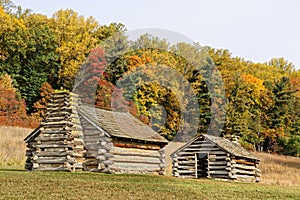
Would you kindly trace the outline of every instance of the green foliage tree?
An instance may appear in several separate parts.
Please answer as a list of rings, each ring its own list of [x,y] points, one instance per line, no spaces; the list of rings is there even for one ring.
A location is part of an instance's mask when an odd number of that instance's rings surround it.
[[[266,140],[264,144],[265,150],[278,151],[277,146],[279,137],[283,137],[288,136],[291,130],[292,121],[290,117],[291,113],[291,105],[294,94],[296,91],[291,88],[290,81],[289,77],[282,77],[281,79],[273,83],[267,82],[265,84],[272,93],[272,99],[274,103],[272,107],[268,110],[268,118],[267,122],[270,130],[266,136]]]
[[[280,138],[279,143],[283,148],[282,152],[287,155],[291,155],[293,156],[300,157],[300,136],[298,135],[291,135],[293,136],[282,138]]]
[[[25,14],[19,19],[13,16],[6,15],[7,26],[5,28],[2,34],[3,42],[1,42],[2,58],[0,61],[0,68],[2,72],[5,72],[11,75],[14,81],[14,86],[20,91],[22,98],[24,98],[27,104],[28,111],[32,111],[31,107],[37,99],[41,85],[49,79],[54,83],[57,70],[55,69],[59,68],[58,55],[55,51],[56,49],[56,39],[54,34],[49,25],[50,20],[46,16],[28,13],[30,14]]]

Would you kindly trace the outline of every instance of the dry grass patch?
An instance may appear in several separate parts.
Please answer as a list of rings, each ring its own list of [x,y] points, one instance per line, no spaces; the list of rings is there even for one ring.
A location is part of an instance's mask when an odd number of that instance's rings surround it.
[[[31,131],[32,133],[32,129],[23,128],[15,127],[0,127],[0,158],[0,165],[3,166],[23,166],[25,162],[26,157],[25,156],[26,146],[24,141],[23,140]]]
[[[262,172],[262,183],[278,185],[285,186],[300,186],[300,158],[296,157],[289,156],[275,155],[264,153],[260,153],[256,152],[255,155],[259,158],[261,159],[261,163],[260,168]]]

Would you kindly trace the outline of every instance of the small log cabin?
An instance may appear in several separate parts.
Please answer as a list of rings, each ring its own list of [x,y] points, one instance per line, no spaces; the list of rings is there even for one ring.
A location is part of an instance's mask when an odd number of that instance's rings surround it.
[[[192,178],[200,178],[202,177],[220,179],[224,179],[241,181],[256,182],[260,181],[260,171],[258,167],[260,160],[239,145],[224,138],[203,134],[196,137],[173,153],[171,155],[173,166],[172,170],[175,177]]]
[[[79,170],[105,172],[108,173],[140,173],[161,174],[165,174],[165,155],[163,147],[168,143],[164,138],[150,128],[128,113],[105,110],[86,105],[82,105],[75,94],[67,92],[62,92],[58,93],[54,93],[48,104],[45,118],[38,128],[25,138],[27,145],[27,149],[26,153],[27,157],[25,168],[32,171],[37,170],[52,170],[75,171]]]

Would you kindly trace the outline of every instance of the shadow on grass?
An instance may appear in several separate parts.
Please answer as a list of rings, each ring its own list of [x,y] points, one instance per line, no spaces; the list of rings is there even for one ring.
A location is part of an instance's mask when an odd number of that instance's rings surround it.
[[[11,171],[12,172],[17,171],[22,172],[26,172],[26,170],[21,167],[9,166],[0,166],[0,172],[3,171]]]
[[[26,170],[18,169],[1,169],[0,167],[0,171],[5,171],[12,172],[16,171],[23,172],[28,172]]]

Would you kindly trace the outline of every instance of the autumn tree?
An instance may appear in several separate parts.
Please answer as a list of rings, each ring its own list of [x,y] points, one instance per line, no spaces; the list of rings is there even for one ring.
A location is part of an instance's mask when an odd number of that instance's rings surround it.
[[[58,41],[58,46],[55,51],[59,54],[59,58],[61,66],[58,72],[58,84],[67,89],[71,89],[74,83],[74,80],[81,65],[85,60],[90,51],[96,46],[97,42],[95,35],[95,33],[99,26],[98,22],[94,18],[90,17],[86,19],[82,16],[81,16],[76,12],[70,9],[65,10],[60,10],[56,12],[53,16],[52,30],[54,31]]]
[[[101,25],[92,17],[85,18],[71,9],[57,11],[51,18],[16,6],[11,0],[0,0],[0,71],[1,77],[0,92],[1,122],[10,125],[29,126],[29,120],[34,120],[24,112],[25,104],[29,113],[35,111],[34,116],[42,116],[52,88],[73,90],[85,97],[85,103],[91,103],[98,107],[106,109],[128,111],[145,123],[150,125],[168,139],[172,139],[182,127],[183,122],[188,121],[189,127],[185,127],[184,133],[195,127],[199,133],[217,134],[221,130],[223,135],[239,135],[243,146],[251,149],[276,151],[298,156],[300,121],[300,100],[299,73],[293,64],[283,58],[274,58],[267,62],[257,63],[233,56],[229,50],[201,47],[198,43],[190,44],[182,42],[171,44],[165,39],[145,34],[133,41],[128,40],[125,26],[120,23]],[[224,118],[224,95],[227,99],[226,114]],[[223,119],[226,125],[222,129]]]
[[[46,82],[41,86],[40,90],[39,99],[38,101],[34,103],[33,108],[33,112],[34,110],[33,116],[37,118],[38,120],[42,120],[45,116],[46,112],[46,109],[52,94],[54,91],[51,85],[47,82]]]
[[[279,70],[283,73],[288,73],[288,74],[294,71],[295,69],[294,64],[289,62],[283,58],[282,57],[280,58],[272,58],[269,62],[265,63],[269,66],[272,66]]]
[[[0,45],[3,51],[2,58],[2,62],[0,59],[0,67],[1,71],[10,74],[14,81],[14,86],[20,91],[22,98],[24,98],[28,107],[28,111],[32,112],[31,108],[34,102],[37,101],[39,90],[42,84],[48,80],[52,83],[56,81],[56,74],[59,67],[58,56],[55,52],[56,48],[56,39],[54,34],[49,25],[50,20],[46,16],[28,13],[24,13],[20,19],[13,16],[6,15],[7,25],[2,35],[3,41]]]
[[[95,38],[96,37],[98,42],[105,53],[105,57],[108,64],[112,63],[118,58],[127,52],[130,51],[129,41],[128,40],[128,36],[124,35],[126,30],[123,24],[119,23],[112,23],[108,25],[101,25],[97,30],[95,34]]]
[[[104,71],[107,66],[105,55],[104,51],[99,47],[95,47],[90,53],[87,59],[82,65],[78,72],[75,82],[74,86],[73,91],[81,96],[82,100],[86,103],[92,104],[95,103],[95,97],[97,89],[98,84],[101,78],[102,79],[103,79],[104,73]]]
[[[109,64],[105,71],[107,81],[117,86],[121,85],[126,99],[133,108],[138,116],[143,116],[149,119],[145,121],[150,123],[156,130],[161,129],[161,132],[166,138],[171,139],[175,136],[182,122],[181,116],[181,112],[190,112],[186,109],[191,109],[188,105],[192,105],[187,95],[189,91],[199,100],[198,104],[201,104],[201,109],[195,118],[202,118],[200,125],[204,128],[200,130],[205,132],[210,122],[210,100],[211,96],[207,94],[209,89],[205,83],[210,81],[208,76],[211,72],[207,55],[201,54],[199,47],[183,43],[180,43],[171,47],[165,40],[146,34],[132,42],[131,50],[119,57],[113,62]],[[163,126],[159,125],[163,118],[167,119]],[[184,80],[191,88],[184,88]],[[204,71],[207,71],[207,78],[203,76]],[[158,116],[164,114],[166,117]],[[192,60],[187,60],[192,56]]]
[[[38,125],[34,118],[31,118],[27,116],[26,111],[26,106],[25,102],[21,97],[21,96],[13,86],[13,81],[9,75],[5,74],[1,76],[0,77],[0,125],[9,126],[18,126],[35,128]]]

